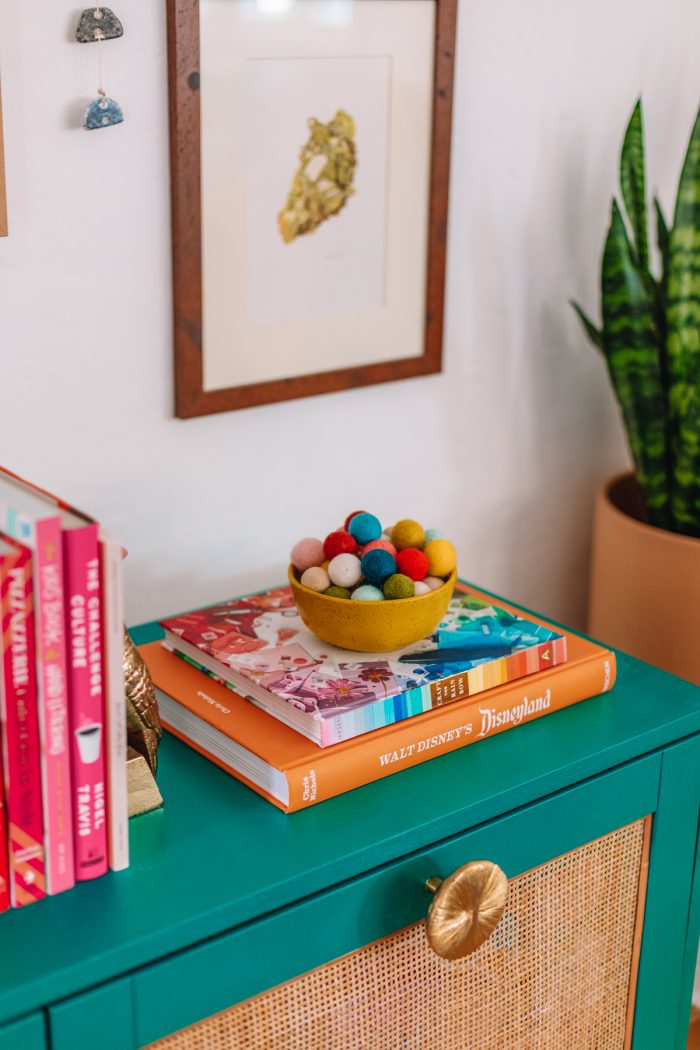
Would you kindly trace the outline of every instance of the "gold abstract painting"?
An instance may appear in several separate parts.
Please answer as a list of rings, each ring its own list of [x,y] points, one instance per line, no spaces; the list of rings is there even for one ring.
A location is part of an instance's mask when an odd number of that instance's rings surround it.
[[[278,227],[285,243],[290,243],[300,236],[312,233],[325,221],[340,212],[355,191],[353,182],[357,165],[357,154],[355,142],[355,121],[346,111],[338,110],[332,120],[325,124],[314,118],[309,118],[309,137],[300,152],[299,162],[286,203],[278,216]]]

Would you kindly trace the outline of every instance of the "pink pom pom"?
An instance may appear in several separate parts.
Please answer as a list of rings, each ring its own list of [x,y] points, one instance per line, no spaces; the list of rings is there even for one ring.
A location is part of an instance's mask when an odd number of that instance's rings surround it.
[[[381,538],[380,539],[372,541],[365,545],[362,550],[362,556],[363,556],[370,551],[377,548],[387,550],[396,559],[397,553],[395,546],[387,539]]]
[[[426,576],[423,582],[432,590],[437,589],[443,585],[445,581],[438,577],[430,576]]]
[[[310,589],[319,592],[325,591],[330,585],[330,579],[326,570],[322,567],[314,566],[304,571],[301,577],[301,584]]]
[[[291,552],[291,562],[300,572],[304,572],[308,568],[320,566],[326,559],[322,542],[319,539],[308,537],[300,540],[296,543]]]

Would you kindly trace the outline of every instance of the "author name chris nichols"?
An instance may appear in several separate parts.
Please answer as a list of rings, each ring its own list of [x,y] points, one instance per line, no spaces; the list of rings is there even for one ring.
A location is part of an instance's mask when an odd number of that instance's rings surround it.
[[[464,737],[475,735],[474,739],[480,739],[507,725],[517,725],[534,715],[551,708],[551,692],[548,688],[542,696],[531,699],[525,696],[520,703],[500,711],[496,708],[479,707],[480,720],[478,732],[474,735],[475,725],[471,722],[420,740],[379,756],[380,765],[385,766],[399,762],[419,753],[451,743]]]

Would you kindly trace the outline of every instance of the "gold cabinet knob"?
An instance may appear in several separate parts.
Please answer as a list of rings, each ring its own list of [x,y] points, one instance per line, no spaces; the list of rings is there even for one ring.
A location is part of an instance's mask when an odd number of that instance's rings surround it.
[[[434,895],[428,909],[426,924],[426,934],[429,945],[437,955],[452,960],[464,958],[473,952],[490,937],[504,913],[508,892],[508,880],[504,873],[496,864],[489,861],[472,861],[459,868],[444,880],[433,876],[425,885]]]

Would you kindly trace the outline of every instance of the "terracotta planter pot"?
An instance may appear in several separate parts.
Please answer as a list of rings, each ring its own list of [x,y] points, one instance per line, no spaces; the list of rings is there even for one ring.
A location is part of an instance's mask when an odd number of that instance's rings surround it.
[[[596,499],[588,626],[589,633],[598,639],[668,671],[700,684],[700,539],[681,536],[646,524],[640,490],[633,474],[629,473],[614,478],[601,489]]]

